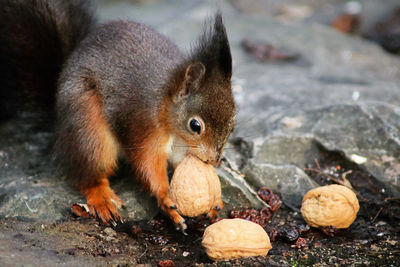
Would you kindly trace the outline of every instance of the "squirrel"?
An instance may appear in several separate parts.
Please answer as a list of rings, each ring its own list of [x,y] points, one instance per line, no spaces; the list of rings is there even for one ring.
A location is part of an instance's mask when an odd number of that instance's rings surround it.
[[[86,0],[4,0],[0,8],[0,58],[4,58],[0,66],[1,74],[2,96],[6,90],[15,92],[14,98],[28,97],[37,102],[46,103],[44,108],[56,114],[56,138],[54,146],[55,158],[63,172],[86,198],[90,213],[107,225],[122,219],[118,210],[124,203],[110,187],[109,178],[118,167],[117,160],[122,157],[131,165],[137,177],[157,201],[160,208],[175,224],[178,229],[184,230],[187,225],[168,195],[169,180],[167,174],[167,164],[176,165],[187,154],[192,154],[204,162],[216,166],[220,165],[223,149],[235,125],[235,104],[231,86],[232,60],[229,43],[220,12],[216,13],[213,20],[205,29],[191,52],[184,53],[169,39],[149,26],[128,20],[119,20],[98,24],[93,11],[93,5]],[[207,215],[214,218],[222,206],[222,202]],[[3,112],[13,114],[16,108],[8,105]]]

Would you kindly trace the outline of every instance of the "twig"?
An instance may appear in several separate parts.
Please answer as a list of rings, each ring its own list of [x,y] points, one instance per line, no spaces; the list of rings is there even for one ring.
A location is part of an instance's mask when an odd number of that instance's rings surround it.
[[[148,249],[147,243],[144,243],[146,247],[145,251],[140,255],[138,259],[139,259],[145,255],[147,253]]]
[[[395,200],[393,201],[400,200],[400,197],[388,197],[384,199],[385,203],[387,201],[392,201]]]
[[[317,167],[320,172],[321,170],[321,168],[319,162],[317,158],[314,158],[314,162],[315,162]]]
[[[372,220],[371,223],[373,223],[382,211],[383,209],[383,207],[381,207],[375,216]]]
[[[344,182],[346,181],[351,185],[351,184],[346,177],[346,176],[352,172],[352,170],[347,171],[343,173],[342,172],[342,177],[343,181],[325,173],[323,173],[321,169],[317,159],[314,159],[318,169],[312,168],[304,168],[305,171],[312,171],[317,173],[321,175],[323,175],[332,181],[336,183],[347,187],[353,191],[361,200],[365,202],[369,202],[369,200],[364,197],[351,186],[352,187],[350,187]]]
[[[341,177],[345,185],[348,186],[348,187],[353,189],[353,187],[350,182],[347,178],[347,175],[353,172],[351,171],[353,170],[349,170],[341,174]]]

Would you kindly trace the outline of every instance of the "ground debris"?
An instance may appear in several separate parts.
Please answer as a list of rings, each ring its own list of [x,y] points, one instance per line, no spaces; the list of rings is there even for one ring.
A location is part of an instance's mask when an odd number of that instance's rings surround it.
[[[297,60],[300,56],[299,54],[282,48],[278,48],[270,44],[266,43],[257,43],[248,39],[244,39],[242,42],[243,49],[253,56],[259,61],[263,62],[274,61],[292,61]]]

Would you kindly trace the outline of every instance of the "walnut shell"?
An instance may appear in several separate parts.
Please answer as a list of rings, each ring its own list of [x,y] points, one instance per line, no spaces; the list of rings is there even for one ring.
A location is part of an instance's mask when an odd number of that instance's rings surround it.
[[[202,244],[205,249],[208,256],[213,260],[226,260],[243,257],[260,256],[265,256],[272,247],[270,243],[269,236],[261,226],[253,222],[237,218],[235,219],[224,219],[213,224],[206,228],[202,240]]]
[[[329,185],[312,189],[303,197],[301,211],[304,220],[313,227],[335,226],[337,228],[347,228],[353,223],[356,218],[359,208],[359,204],[355,193],[347,187],[340,185]]]
[[[169,195],[172,201],[174,201],[177,206],[178,212],[182,215],[190,217],[193,217],[207,213],[221,202],[221,187],[220,182],[215,170],[212,165],[206,164],[194,156],[188,155],[177,165],[169,187]]]

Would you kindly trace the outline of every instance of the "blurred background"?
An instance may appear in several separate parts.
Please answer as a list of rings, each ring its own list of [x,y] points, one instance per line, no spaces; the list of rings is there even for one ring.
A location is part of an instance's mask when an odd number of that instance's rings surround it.
[[[255,15],[272,17],[279,21],[289,23],[315,23],[328,26],[345,33],[359,36],[378,43],[386,50],[394,54],[400,53],[400,2],[397,0],[384,0],[380,1],[372,0],[355,1],[335,0],[231,0],[227,1],[214,1],[217,7],[219,5],[229,4],[236,10],[243,13]],[[100,10],[102,19],[106,20],[120,18],[141,18],[144,22],[148,22],[157,25],[164,17],[172,14],[177,15],[184,15],[192,10],[198,5],[206,1],[196,0],[189,0],[185,1],[173,0],[97,0]],[[154,8],[165,10],[165,15],[157,18],[151,18],[151,13]]]

